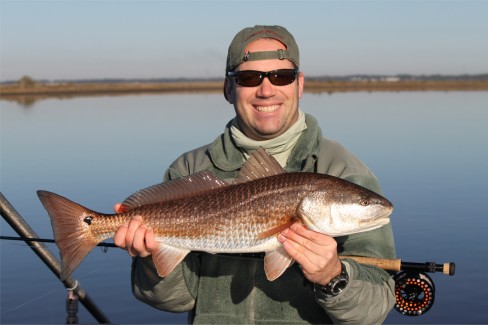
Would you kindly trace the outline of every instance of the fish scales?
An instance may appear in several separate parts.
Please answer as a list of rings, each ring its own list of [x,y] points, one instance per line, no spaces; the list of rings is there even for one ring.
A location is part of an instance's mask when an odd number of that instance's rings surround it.
[[[107,229],[115,229],[129,219],[136,215],[141,215],[148,226],[153,228],[156,236],[160,238],[164,243],[190,249],[209,250],[215,252],[222,250],[242,251],[258,245],[269,239],[260,240],[256,239],[259,234],[284,224],[297,217],[296,209],[301,199],[310,189],[309,181],[306,174],[285,174],[286,177],[269,177],[253,182],[236,185],[199,196],[143,206],[130,211],[121,216],[105,217]],[[115,222],[108,221],[113,218],[120,220]],[[109,237],[114,236],[105,231]]]
[[[309,229],[332,236],[341,236],[375,229],[388,223],[394,207],[386,198],[355,184],[336,177],[313,173],[285,173],[276,160],[262,149],[257,149],[244,164],[234,184],[230,185],[218,179],[209,172],[202,172],[173,181],[152,186],[134,193],[121,204],[121,214],[104,214],[93,211],[54,193],[38,190],[38,196],[50,216],[56,243],[60,252],[62,269],[61,278],[65,280],[98,243],[113,236],[119,227],[137,215],[142,216],[145,224],[153,229],[158,244],[151,254],[159,276],[167,276],[183,259],[190,251],[203,251],[213,253],[240,253],[265,252],[264,267],[268,279],[272,281],[281,275],[293,261],[278,240],[276,236],[299,218]]]

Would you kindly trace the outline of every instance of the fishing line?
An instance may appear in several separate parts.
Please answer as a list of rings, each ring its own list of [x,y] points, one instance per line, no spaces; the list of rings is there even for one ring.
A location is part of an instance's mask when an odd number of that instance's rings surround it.
[[[0,236],[1,241],[2,240],[21,241],[25,242],[23,244],[29,247],[33,247],[35,246],[29,244],[29,242],[31,242],[55,243],[55,239],[36,238],[28,238],[9,236]],[[104,242],[103,243],[99,243],[98,245],[103,253],[107,253],[108,252],[108,248],[115,248],[119,247],[112,243],[108,243]],[[79,278],[82,279],[94,274],[98,273],[102,269],[104,268],[104,265],[99,265],[99,267],[90,271],[91,272],[84,274],[86,275],[80,275]],[[22,246],[22,244],[18,244],[21,246]]]
[[[89,271],[83,274],[80,271],[79,273],[77,277],[80,279],[83,279],[88,278],[88,277],[98,273],[102,273],[99,271],[106,269],[107,266],[109,262],[108,263],[108,259],[105,258],[100,261],[97,262],[98,267],[94,269],[91,266],[90,271]],[[79,270],[81,271],[82,269]]]
[[[48,292],[30,300],[12,308],[8,310],[4,311],[1,312],[2,315],[19,309],[31,303],[41,299],[50,295],[57,291],[63,290],[58,288],[59,289],[54,289],[49,292]]]

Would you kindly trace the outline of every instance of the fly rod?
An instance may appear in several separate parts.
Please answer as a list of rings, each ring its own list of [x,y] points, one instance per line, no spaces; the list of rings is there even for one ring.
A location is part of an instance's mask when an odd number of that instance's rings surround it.
[[[339,256],[340,259],[351,259],[361,264],[373,265],[388,271],[393,271],[397,272],[393,278],[395,282],[395,295],[396,303],[393,308],[400,313],[407,316],[419,316],[428,312],[433,305],[435,297],[435,286],[433,281],[425,272],[433,273],[438,272],[452,276],[455,272],[455,263],[448,263],[438,264],[434,262],[417,263],[413,262],[405,262],[400,259],[387,259],[356,256]],[[237,254],[225,253],[221,253],[217,255],[232,257],[256,259],[262,259],[265,253],[241,253]],[[25,238],[4,236],[0,236],[0,239],[11,240],[22,240],[26,242],[42,242],[55,243],[54,239],[32,238]],[[115,244],[102,242],[97,245],[104,247],[117,247]],[[206,252],[196,252],[200,254]]]
[[[4,236],[0,236],[0,240],[2,240],[23,241],[27,243],[32,242],[53,243],[55,243],[55,240],[53,239],[42,238],[26,237]],[[101,247],[114,248],[119,247],[112,243],[109,243],[103,242],[96,245],[97,246]]]
[[[450,263],[437,264],[436,262],[427,262],[423,263],[413,262],[405,262],[400,259],[386,259],[369,257],[353,256],[339,256],[340,259],[352,259],[361,264],[371,265],[390,271],[414,270],[424,272],[429,272],[433,273],[438,272],[451,276],[455,274],[455,263],[450,262]],[[55,239],[37,238],[26,238],[7,236],[0,236],[0,239],[5,240],[15,240],[29,242],[34,242],[55,243]],[[253,258],[261,258],[265,255],[261,253],[256,254],[250,253],[237,254],[223,253],[217,255],[234,256]],[[112,248],[119,247],[112,243],[103,242],[96,245],[102,247]]]
[[[10,203],[0,191],[0,213],[6,221],[17,233],[20,237],[20,240],[24,240],[24,238],[37,238],[37,235]],[[85,291],[81,287],[77,281],[70,277],[69,277],[63,281],[63,283],[70,293],[75,293],[78,299],[99,323],[103,323],[110,324],[111,322],[95,304]],[[61,267],[59,262],[56,258],[41,241],[33,240],[28,242],[30,247],[34,252],[58,278],[60,277]]]
[[[405,270],[414,271],[435,273],[436,272],[440,272],[447,275],[453,276],[455,273],[455,263],[451,262],[440,264],[435,263],[437,262],[427,262],[423,263],[413,262],[405,262],[400,259],[386,259],[366,257],[354,256],[340,256],[341,260],[342,259],[350,258],[362,264],[366,264],[376,266],[385,270],[394,271],[399,272]]]

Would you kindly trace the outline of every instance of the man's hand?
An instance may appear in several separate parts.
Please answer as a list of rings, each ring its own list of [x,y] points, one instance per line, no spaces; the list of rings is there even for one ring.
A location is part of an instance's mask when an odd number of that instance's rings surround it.
[[[289,228],[283,231],[278,238],[290,256],[300,265],[305,276],[310,281],[322,285],[326,285],[333,277],[341,273],[341,265],[337,253],[337,244],[333,237],[309,230],[303,225],[299,223],[295,223]]]
[[[145,257],[151,255],[153,250],[157,247],[157,243],[155,239],[154,232],[152,228],[146,226],[141,216],[135,216],[129,221],[117,229],[114,238],[114,243],[119,247],[128,251],[131,256],[138,256]],[[116,212],[120,211],[120,204],[116,204],[114,208]]]

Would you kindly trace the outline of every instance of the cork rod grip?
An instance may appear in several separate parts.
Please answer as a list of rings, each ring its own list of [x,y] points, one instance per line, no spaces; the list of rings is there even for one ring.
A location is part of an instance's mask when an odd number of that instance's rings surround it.
[[[451,276],[455,274],[455,263],[451,262],[441,264],[437,264],[434,262],[417,263],[413,262],[404,262],[400,259],[388,259],[376,258],[357,256],[339,256],[340,259],[352,259],[361,264],[372,265],[381,268],[385,270],[392,271],[413,270],[425,272],[440,272],[447,275]]]

